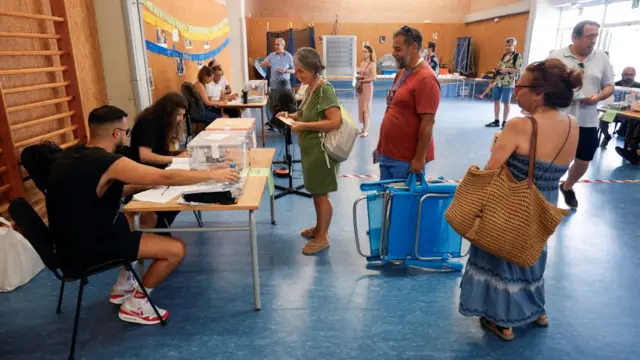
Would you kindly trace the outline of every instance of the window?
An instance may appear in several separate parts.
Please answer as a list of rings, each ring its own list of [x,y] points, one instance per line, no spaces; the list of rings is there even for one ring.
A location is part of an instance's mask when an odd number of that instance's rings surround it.
[[[606,24],[636,21],[640,20],[640,7],[632,9],[632,1],[623,1],[621,2],[616,2],[608,4],[606,13],[605,22]]]

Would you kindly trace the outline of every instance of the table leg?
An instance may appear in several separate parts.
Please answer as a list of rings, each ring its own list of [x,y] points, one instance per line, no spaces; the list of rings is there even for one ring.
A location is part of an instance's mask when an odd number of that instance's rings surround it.
[[[275,194],[271,194],[270,197],[270,205],[271,217],[271,221],[272,225],[275,225],[276,223],[275,216],[275,212],[274,208],[275,204]]]
[[[471,100],[474,100],[475,98],[475,90],[477,81],[475,80],[473,80],[472,87],[471,96]]]
[[[262,143],[264,149],[266,143],[265,138],[265,128],[264,111],[264,107],[261,107],[261,114],[262,132]]]
[[[254,211],[250,209],[249,214],[250,242],[251,253],[252,273],[253,277],[254,297],[254,311],[261,311],[260,289],[259,276],[258,257],[257,240],[255,217]]]

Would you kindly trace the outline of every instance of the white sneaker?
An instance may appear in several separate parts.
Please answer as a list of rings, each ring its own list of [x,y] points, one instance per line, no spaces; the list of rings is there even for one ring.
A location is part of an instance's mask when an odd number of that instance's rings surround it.
[[[158,324],[160,320],[156,314],[149,301],[145,298],[144,294],[138,291],[135,291],[134,295],[128,298],[121,306],[119,312],[119,318],[124,321],[146,325]],[[169,313],[163,309],[157,308],[158,311],[163,320],[167,320]]]
[[[109,302],[113,304],[120,305],[124,303],[126,299],[130,297],[134,292],[135,291],[135,287],[132,283],[129,288],[121,289],[115,286],[112,287],[111,293],[109,298]]]

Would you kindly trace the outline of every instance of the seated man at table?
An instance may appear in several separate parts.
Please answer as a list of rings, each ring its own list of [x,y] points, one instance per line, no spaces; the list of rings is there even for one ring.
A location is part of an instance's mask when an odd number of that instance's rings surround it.
[[[614,83],[616,87],[640,88],[640,83],[635,81],[636,69],[633,67],[626,67],[622,73],[622,79]],[[603,135],[603,138],[600,145],[602,147],[606,147],[612,138],[609,132],[609,124],[611,123],[601,120],[600,121],[600,129]],[[627,131],[628,117],[624,115],[617,115],[614,120],[614,122],[621,122],[622,124],[616,133],[620,136],[625,136]],[[625,99],[616,97],[615,101],[621,101]]]
[[[91,111],[88,120],[91,138],[88,144],[71,147],[60,154],[52,167],[46,201],[50,230],[56,245],[56,252],[67,274],[79,276],[87,269],[116,261],[133,262],[139,259],[154,259],[141,282],[148,292],[166,279],[182,261],[185,255],[185,244],[176,238],[132,231],[131,219],[119,211],[123,196],[152,186],[165,185],[177,186],[194,184],[210,180],[222,182],[238,180],[237,170],[229,168],[213,171],[162,170],[137,163],[121,155],[114,154],[114,150],[123,143],[129,132],[127,114],[121,109],[111,106],[104,106]],[[160,321],[141,288],[136,285],[127,271],[122,271],[113,290],[119,297],[110,296],[111,303],[122,304],[119,311],[119,318],[125,321],[142,324],[154,324]],[[151,215],[141,220],[141,226],[152,228],[156,223]],[[168,317],[168,311],[157,309],[163,320]]]
[[[223,74],[219,82],[223,87],[225,90],[225,94],[231,94],[232,90],[230,85],[228,81],[224,75]],[[208,67],[212,69],[212,70],[216,67],[220,67],[221,69],[221,66],[217,61],[215,57],[208,63]]]
[[[211,101],[233,101],[238,99],[238,95],[231,93],[226,93],[226,89],[229,85],[222,82],[224,74],[223,70],[220,66],[216,66],[212,68],[213,72],[213,81],[205,85],[207,95]],[[223,108],[223,112],[231,118],[237,118],[241,117],[242,109],[234,108]]]
[[[617,146],[615,149],[618,154],[624,159],[634,165],[637,165],[640,161],[640,125],[636,124],[633,130],[633,135],[628,138],[627,141],[629,146],[628,148]]]

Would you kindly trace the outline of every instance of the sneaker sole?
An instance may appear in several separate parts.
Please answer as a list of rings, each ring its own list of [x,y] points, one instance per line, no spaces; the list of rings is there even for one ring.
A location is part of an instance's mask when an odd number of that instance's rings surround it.
[[[119,312],[119,317],[122,321],[139,324],[146,325],[154,325],[160,323],[160,320],[146,320],[136,316],[130,315],[125,314],[121,312]],[[165,322],[168,318],[168,313],[166,313],[164,318]]]

